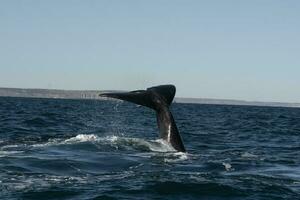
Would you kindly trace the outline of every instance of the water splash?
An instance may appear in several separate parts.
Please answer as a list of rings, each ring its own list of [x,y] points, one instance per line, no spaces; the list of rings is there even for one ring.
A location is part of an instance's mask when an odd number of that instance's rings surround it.
[[[147,140],[140,138],[134,138],[118,136],[112,135],[114,136],[109,136],[101,137],[94,134],[80,134],[73,137],[64,140],[58,139],[52,139],[45,143],[36,144],[30,145],[31,147],[38,148],[50,146],[63,145],[69,145],[81,143],[90,143],[97,144],[98,147],[100,147],[108,144],[109,145],[116,147],[116,149],[123,147],[128,148],[148,150],[154,152],[175,152],[175,149],[168,143],[164,140],[160,139],[154,140]],[[17,146],[19,145],[15,146],[13,147],[19,147]]]

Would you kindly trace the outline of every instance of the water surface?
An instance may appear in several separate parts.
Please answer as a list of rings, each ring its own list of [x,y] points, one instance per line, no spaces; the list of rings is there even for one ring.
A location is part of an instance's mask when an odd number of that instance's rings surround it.
[[[33,99],[27,98],[7,98],[1,97],[0,105],[0,199],[221,199],[299,199],[300,193],[300,108],[283,108],[186,104],[172,104],[172,110],[188,153],[176,153],[169,145],[158,139],[155,113],[149,109],[125,102],[84,100]]]

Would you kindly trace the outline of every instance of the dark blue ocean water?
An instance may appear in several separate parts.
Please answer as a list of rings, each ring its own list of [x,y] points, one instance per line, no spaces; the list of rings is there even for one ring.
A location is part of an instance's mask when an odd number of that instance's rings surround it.
[[[158,138],[155,113],[149,109],[124,102],[109,101],[14,98],[2,98],[0,100],[0,199],[167,199],[244,199],[248,200],[265,199],[300,199],[300,108],[282,108],[239,106],[183,104],[172,104],[172,110],[187,150],[188,154],[172,152],[172,148]]]

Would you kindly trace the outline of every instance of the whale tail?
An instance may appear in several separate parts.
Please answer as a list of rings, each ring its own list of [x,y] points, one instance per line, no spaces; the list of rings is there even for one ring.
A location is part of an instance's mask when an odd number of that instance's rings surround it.
[[[114,98],[131,102],[140,105],[148,107],[153,109],[156,110],[161,104],[169,106],[172,102],[174,98],[176,91],[176,89],[174,85],[160,85],[162,86],[150,87],[152,88],[147,88],[147,90],[139,90],[128,92],[107,93],[103,93],[98,96],[113,98]]]
[[[185,149],[177,128],[175,121],[169,109],[169,105],[170,106],[174,98],[176,91],[175,85],[162,85],[160,86],[152,87],[145,90],[139,90],[128,92],[107,93],[103,93],[98,96],[113,98],[128,101],[140,105],[148,107],[156,111],[157,122],[161,138],[167,141],[172,145],[174,149],[181,152],[185,152]]]

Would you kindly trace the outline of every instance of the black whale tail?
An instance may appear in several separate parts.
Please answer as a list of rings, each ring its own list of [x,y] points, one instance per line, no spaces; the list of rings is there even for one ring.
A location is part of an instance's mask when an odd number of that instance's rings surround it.
[[[175,86],[171,85],[162,85],[160,86],[152,87],[145,90],[140,90],[129,92],[107,93],[100,94],[99,96],[105,97],[114,98],[127,101],[140,105],[148,107],[155,110],[157,119],[158,128],[160,133],[160,137],[168,142],[172,145],[174,149],[181,152],[186,152],[178,130],[174,119],[169,109],[169,107],[173,100],[176,92]]]
[[[171,104],[174,98],[176,91],[176,89],[174,85],[163,85],[155,87],[147,88],[147,90],[138,90],[129,92],[107,93],[103,93],[98,96],[114,98],[131,102],[140,105],[145,106],[151,108],[155,110],[160,109],[161,105],[168,106]]]

